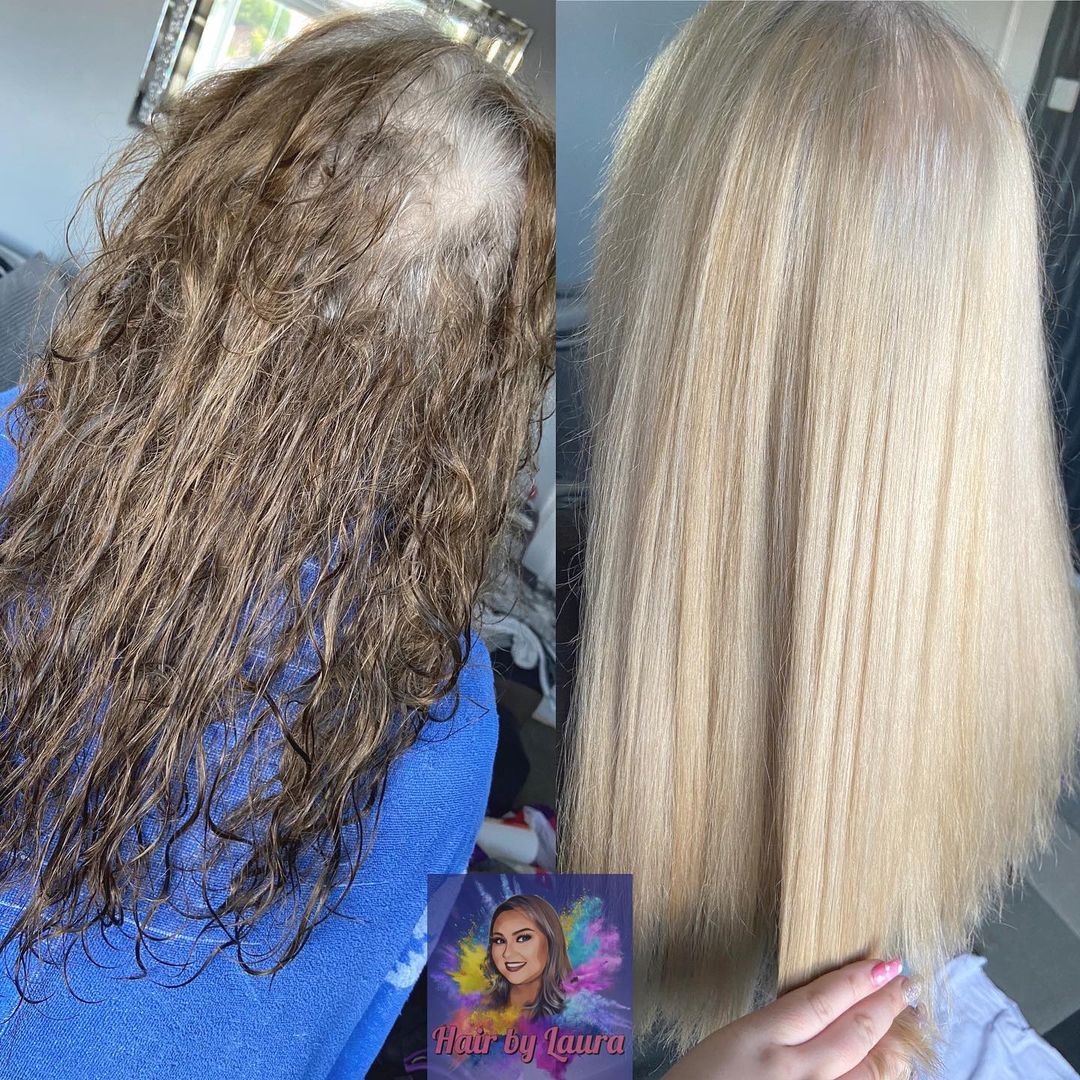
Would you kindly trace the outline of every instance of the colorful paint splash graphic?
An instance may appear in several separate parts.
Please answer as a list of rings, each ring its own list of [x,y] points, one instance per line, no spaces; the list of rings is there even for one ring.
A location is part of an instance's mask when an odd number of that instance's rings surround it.
[[[491,987],[487,973],[489,923],[480,917],[463,933],[439,946],[429,973],[444,992],[458,1003],[455,1012],[444,1020],[462,1033],[485,1032],[503,1037],[511,1029],[519,1035],[536,1035],[535,1068],[556,1080],[564,1080],[575,1057],[564,1062],[549,1054],[544,1036],[549,1028],[581,1035],[629,1034],[631,1023],[629,1007],[608,994],[624,961],[620,930],[604,917],[604,899],[595,895],[582,895],[559,911],[572,973],[564,986],[567,997],[561,1014],[529,1019],[517,1005],[493,1006],[488,997]],[[484,1055],[462,1056],[455,1060],[455,1071],[491,1076],[520,1076],[521,1059],[495,1052]],[[508,877],[503,879],[500,896],[480,887],[488,912],[517,892]]]

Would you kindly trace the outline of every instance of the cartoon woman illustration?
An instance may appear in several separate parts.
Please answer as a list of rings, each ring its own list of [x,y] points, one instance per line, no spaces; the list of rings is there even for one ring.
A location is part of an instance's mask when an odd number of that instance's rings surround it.
[[[494,985],[489,998],[495,1008],[509,1004],[521,1007],[526,1017],[535,1018],[555,1015],[562,1011],[566,996],[564,983],[572,973],[564,933],[557,913],[550,903],[537,895],[514,895],[497,906],[491,917],[488,949],[489,975]]]

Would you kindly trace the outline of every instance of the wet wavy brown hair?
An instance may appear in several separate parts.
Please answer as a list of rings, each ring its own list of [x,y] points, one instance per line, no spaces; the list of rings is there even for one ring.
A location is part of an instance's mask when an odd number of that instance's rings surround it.
[[[369,849],[387,772],[454,687],[469,655],[472,614],[518,493],[518,469],[530,459],[553,352],[554,132],[512,82],[470,50],[416,19],[382,13],[321,22],[262,64],[218,75],[189,92],[133,141],[90,193],[100,239],[41,355],[33,359],[8,426],[20,455],[0,521],[0,891],[19,890],[24,901],[0,948],[18,942],[14,976],[22,995],[31,960],[57,961],[92,930],[120,924],[133,930],[139,949],[152,949],[157,913],[186,895],[185,917],[201,920],[251,973],[278,971],[333,908]],[[251,928],[293,899],[277,949],[255,958]]]

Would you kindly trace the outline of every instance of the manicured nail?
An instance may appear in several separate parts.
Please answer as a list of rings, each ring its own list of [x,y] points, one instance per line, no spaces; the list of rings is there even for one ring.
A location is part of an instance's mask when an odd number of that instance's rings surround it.
[[[920,983],[914,980],[907,979],[903,991],[903,995],[906,1003],[910,1008],[915,1009],[918,1005],[921,998],[922,990]]]
[[[883,986],[889,982],[899,974],[902,968],[902,961],[898,960],[883,961],[877,964],[871,969],[870,976],[874,985],[879,987]]]

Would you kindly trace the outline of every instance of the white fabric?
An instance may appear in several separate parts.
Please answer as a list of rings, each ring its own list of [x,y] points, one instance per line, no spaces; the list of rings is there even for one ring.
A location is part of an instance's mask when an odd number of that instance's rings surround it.
[[[938,995],[947,1003],[939,1017],[943,1036],[942,1042],[940,1080],[1080,1080],[1075,1070],[1028,1025],[1018,1006],[991,981],[983,969],[985,958],[966,954],[954,958],[941,972],[944,993]]]

